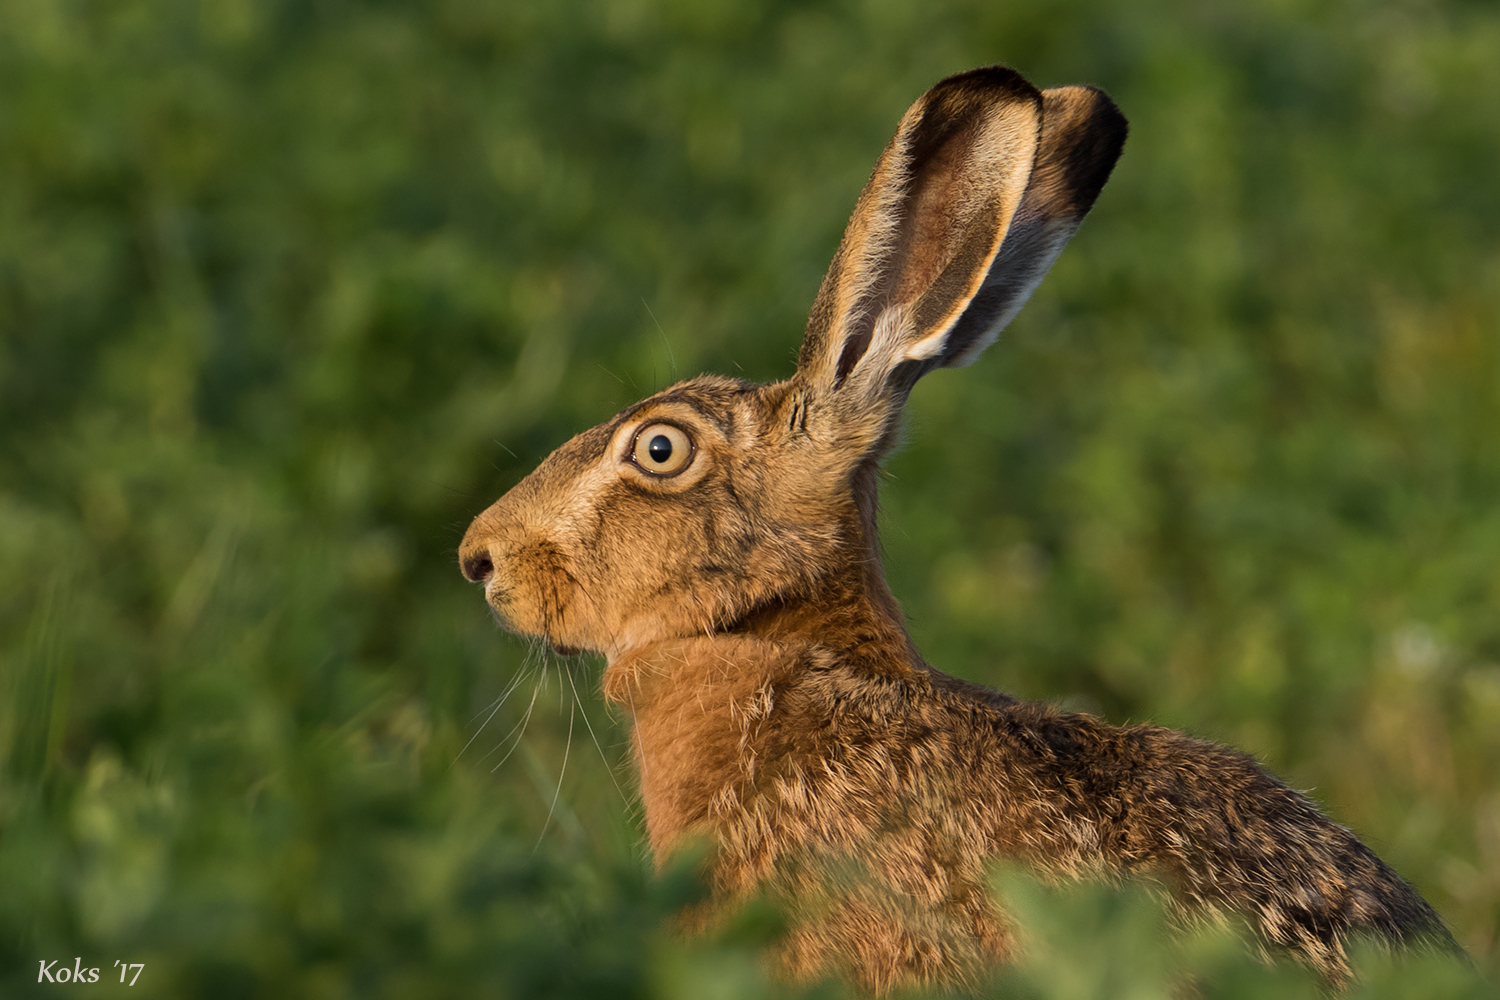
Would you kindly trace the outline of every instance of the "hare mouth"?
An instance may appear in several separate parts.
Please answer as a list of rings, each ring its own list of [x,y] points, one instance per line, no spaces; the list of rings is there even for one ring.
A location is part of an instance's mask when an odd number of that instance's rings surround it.
[[[547,640],[549,646],[554,653],[561,656],[569,657],[579,655],[582,650],[576,647],[564,645],[551,640]]]

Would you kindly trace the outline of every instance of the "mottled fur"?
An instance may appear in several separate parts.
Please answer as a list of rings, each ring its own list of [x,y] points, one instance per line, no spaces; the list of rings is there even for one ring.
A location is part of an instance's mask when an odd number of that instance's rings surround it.
[[[1289,949],[1337,984],[1348,978],[1345,941],[1361,932],[1391,941],[1450,940],[1435,912],[1347,830],[1240,753],[1155,726],[1122,727],[1013,698],[939,673],[914,650],[882,572],[875,531],[876,475],[912,383],[933,367],[969,364],[1021,306],[1093,203],[1124,143],[1125,120],[1103,94],[1085,87],[1039,93],[1012,71],[993,67],[946,79],[913,105],[877,164],[814,305],[795,376],[770,386],[705,376],[675,385],[566,443],[472,523],[460,550],[461,565],[508,627],[568,651],[586,649],[606,654],[605,696],[630,714],[651,846],[660,859],[695,837],[710,841],[714,901],[700,922],[754,892],[782,900],[793,918],[778,960],[795,979],[840,971],[874,992],[905,982],[963,983],[1012,953],[1013,937],[987,886],[986,866],[1012,857],[1049,876],[1147,876],[1167,886],[1187,913],[1244,913],[1268,947]],[[692,439],[692,458],[678,474],[657,476],[632,459],[637,434],[665,422]]]

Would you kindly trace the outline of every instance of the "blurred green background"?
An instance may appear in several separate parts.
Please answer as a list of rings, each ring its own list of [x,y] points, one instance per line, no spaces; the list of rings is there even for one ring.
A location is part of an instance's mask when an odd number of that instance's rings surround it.
[[[1108,89],[1133,123],[1123,159],[1093,214],[1014,326],[972,370],[936,373],[919,386],[883,498],[888,570],[928,659],[949,672],[1121,721],[1150,719],[1243,747],[1319,800],[1418,886],[1491,976],[1500,964],[1500,7],[1463,0],[1167,2],[436,0],[426,5],[335,0],[0,0],[0,993],[198,997],[751,996],[767,991],[754,966],[755,919],[721,942],[683,946],[661,928],[691,880],[653,880],[624,762],[625,730],[597,696],[598,663],[562,665],[498,631],[453,554],[467,522],[563,439],[677,377],[708,370],[772,380],[790,373],[804,316],[860,186],[906,105],[940,76],[986,62],[1013,64],[1041,87],[1086,81]],[[1048,939],[1027,996],[1160,996],[1132,898],[1032,903]],[[103,967],[97,987],[36,984],[39,960]],[[1231,964],[1238,995],[1294,995],[1287,976]],[[1046,971],[1116,966],[1131,988]],[[112,986],[115,959],[147,965],[137,987]],[[1435,984],[1417,965],[1371,981]]]

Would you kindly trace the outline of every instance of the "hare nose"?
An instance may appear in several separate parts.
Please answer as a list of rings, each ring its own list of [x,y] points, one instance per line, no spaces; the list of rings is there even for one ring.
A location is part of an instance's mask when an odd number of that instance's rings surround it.
[[[494,571],[494,566],[490,556],[487,551],[474,551],[461,554],[460,561],[462,573],[470,582],[487,582]]]

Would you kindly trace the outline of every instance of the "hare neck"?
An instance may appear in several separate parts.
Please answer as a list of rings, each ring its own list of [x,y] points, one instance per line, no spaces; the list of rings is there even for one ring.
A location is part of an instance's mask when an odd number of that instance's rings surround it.
[[[879,453],[873,453],[853,471],[851,486],[855,502],[841,533],[847,541],[839,555],[826,566],[813,593],[800,593],[770,601],[750,611],[730,630],[734,635],[758,638],[786,648],[818,648],[834,654],[847,661],[861,661],[876,673],[902,673],[925,666],[904,627],[904,613],[884,578],[877,533],[877,506]]]
[[[789,650],[816,649],[833,655],[846,662],[858,662],[875,674],[903,674],[922,667],[922,661],[904,627],[899,606],[886,587],[877,563],[873,569],[878,589],[871,593],[869,574],[856,572],[826,581],[823,589],[815,597],[773,602],[754,610],[733,628],[733,635],[759,639]]]
[[[873,674],[894,676],[929,671],[904,628],[904,613],[884,578],[876,532],[878,457],[874,455],[853,470],[851,486],[855,504],[845,508],[838,534],[844,542],[831,552],[811,588],[805,583],[750,608],[730,624],[703,634],[652,637],[612,649],[609,654],[610,672],[618,678],[630,674],[633,669],[624,667],[662,644],[675,648],[684,643],[706,653],[718,639],[728,648],[748,639],[768,643],[789,654],[808,650],[830,655]]]

